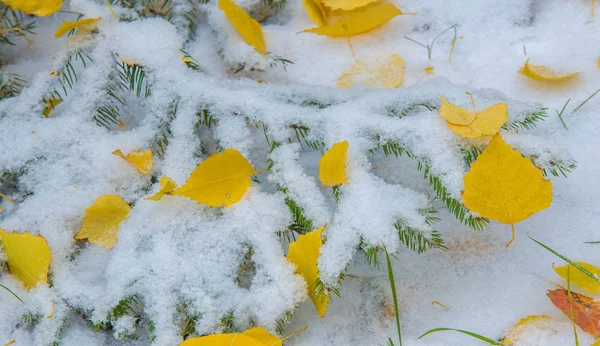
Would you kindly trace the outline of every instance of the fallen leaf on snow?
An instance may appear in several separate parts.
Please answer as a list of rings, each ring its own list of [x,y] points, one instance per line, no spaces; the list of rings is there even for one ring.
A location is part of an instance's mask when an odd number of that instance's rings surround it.
[[[369,64],[358,61],[347,71],[340,76],[337,81],[338,88],[349,88],[356,84],[361,84],[371,86],[379,85],[386,89],[396,88],[403,84],[404,70],[404,63],[402,58],[395,54],[393,54],[377,60]]]
[[[182,346],[225,346],[223,345],[232,346],[282,346],[282,340],[276,336],[272,335],[268,331],[261,327],[255,327],[242,333],[216,334],[188,339],[179,345]]]
[[[137,169],[139,173],[143,174],[147,174],[151,171],[153,167],[153,163],[152,152],[150,149],[143,151],[135,151],[124,155],[120,149],[115,150],[111,153],[120,157],[126,160],[126,161]]]
[[[2,0],[2,2],[13,8],[11,9],[22,11],[28,14],[39,16],[48,16],[58,11],[62,4],[62,0]]]
[[[267,47],[262,28],[258,22],[254,19],[241,7],[231,0],[219,0],[218,5],[219,9],[221,9],[245,42],[254,47],[261,55],[265,56]]]
[[[212,207],[225,206],[229,206],[240,201],[245,193],[251,185],[250,175],[251,176],[257,173],[247,160],[238,150],[232,149],[225,149],[222,153],[216,154],[209,157],[198,165],[184,185],[172,191],[172,194],[187,197],[196,201],[200,204],[207,204]]]
[[[596,302],[591,298],[571,291],[572,302],[569,301],[568,291],[565,289],[559,288],[561,289],[549,290],[547,295],[555,306],[559,309],[572,320],[585,332],[589,333],[595,337],[593,338],[600,338],[600,302]],[[571,309],[572,308],[573,314],[571,314]]]
[[[464,137],[471,138],[477,138],[496,134],[500,129],[508,120],[508,108],[506,103],[500,103],[477,112],[472,112],[464,108],[451,104],[442,95],[441,100],[441,106],[439,115],[447,121],[447,124],[451,131]]]
[[[515,240],[514,224],[523,221],[535,213],[549,207],[552,201],[552,185],[550,181],[543,178],[541,170],[532,163],[531,159],[523,157],[519,151],[512,148],[506,144],[500,135],[496,134],[486,148],[471,165],[470,170],[464,177],[465,189],[461,197],[468,209],[480,215],[512,226],[512,238],[507,247]]]
[[[22,281],[25,286],[30,289],[34,287],[39,283],[48,283],[48,270],[51,258],[51,253],[46,241],[41,235],[33,235],[27,232],[22,233],[12,232],[7,232],[0,228],[0,238],[7,260],[6,259],[10,272]]]
[[[582,288],[589,292],[600,293],[600,282],[594,280],[587,275],[582,272],[569,264],[567,264],[562,266],[553,268],[557,274],[566,280],[568,276],[568,272],[570,272],[570,282]],[[590,272],[600,277],[600,267],[592,265],[584,262],[574,261],[574,262]]]
[[[120,223],[127,218],[131,208],[120,196],[109,194],[97,198],[93,205],[86,209],[82,227],[74,239],[83,239],[87,238],[89,242],[97,244],[109,249],[113,248],[117,244],[118,240],[117,235]]]
[[[319,273],[317,265],[317,261],[319,257],[322,244],[322,240],[321,236],[326,224],[316,230],[299,236],[297,240],[290,244],[286,258],[292,263],[296,265],[296,273],[302,275],[307,283],[308,293],[320,317],[324,317],[328,302],[328,295],[322,294],[318,295],[316,291],[316,282],[319,277]]]
[[[157,201],[163,198],[165,194],[170,194],[173,190],[177,188],[177,185],[172,179],[167,176],[163,176],[160,180],[159,191],[154,195],[150,197],[144,198],[147,200],[152,200]]]
[[[553,82],[564,81],[573,77],[577,76],[580,72],[575,72],[573,73],[557,71],[545,66],[541,65],[535,65],[529,64],[529,58],[523,67],[518,71],[522,74],[532,79],[540,81],[551,81]]]
[[[325,25],[327,16],[325,10],[323,6],[319,0],[302,0],[302,5],[311,20],[312,20],[320,27]]]
[[[346,11],[365,6],[377,1],[379,0],[322,0],[323,4],[333,10],[341,10]]]
[[[97,17],[98,18],[88,18],[75,21],[63,21],[57,30],[54,35],[55,39],[57,39],[72,30],[76,29],[79,36],[89,33],[96,28],[101,18]]]
[[[551,321],[550,317],[543,315],[532,315],[521,319],[509,332],[502,342],[503,345],[518,345],[521,338],[528,333],[535,331],[546,330],[551,328]]]
[[[321,158],[319,164],[319,178],[322,184],[326,186],[335,186],[341,184],[348,184],[345,171],[346,168],[347,152],[349,145],[348,141],[344,141],[335,143]]]

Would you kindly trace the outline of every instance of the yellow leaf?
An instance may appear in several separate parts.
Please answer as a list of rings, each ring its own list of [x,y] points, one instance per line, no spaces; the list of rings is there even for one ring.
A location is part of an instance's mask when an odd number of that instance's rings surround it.
[[[529,64],[529,58],[523,67],[518,71],[522,74],[532,79],[542,81],[551,81],[555,82],[562,81],[566,80],[578,75],[580,72],[570,73],[556,71],[545,66],[541,65],[533,65]]]
[[[172,194],[187,197],[196,201],[200,204],[207,204],[212,207],[223,206],[229,206],[240,201],[247,190],[251,185],[250,176],[257,173],[247,160],[243,156],[240,152],[234,149],[225,149],[222,153],[216,154],[211,156],[204,161],[200,163],[183,186],[173,191]]]
[[[593,343],[589,346],[600,346],[600,339],[598,340],[597,340]]]
[[[241,7],[231,0],[219,0],[218,4],[219,8],[223,11],[236,30],[248,44],[254,47],[261,55],[265,56],[267,46],[264,37],[262,29],[259,23],[254,19]]]
[[[53,98],[55,97],[48,99],[44,99],[44,102],[46,105],[42,111],[43,116],[47,118],[48,118],[50,113],[54,110],[56,106],[60,104],[63,100],[60,98]]]
[[[465,189],[462,196],[463,201],[468,209],[480,215],[512,226],[512,239],[506,246],[510,245],[514,239],[514,224],[523,221],[535,213],[549,207],[552,201],[552,185],[550,181],[543,178],[541,170],[532,163],[531,159],[523,157],[519,151],[512,148],[504,142],[500,135],[496,134],[486,148],[471,165],[470,172],[464,175],[464,181]]]
[[[67,33],[76,28],[78,36],[89,33],[97,27],[97,25],[101,18],[97,17],[98,18],[91,18],[83,19],[75,21],[63,21],[57,30],[54,35],[55,39],[57,39]]]
[[[119,196],[109,194],[97,198],[93,205],[86,209],[83,225],[81,229],[74,239],[78,240],[87,238],[89,242],[95,243],[104,247],[110,249],[116,245],[118,241],[117,235],[120,223],[126,219],[131,209],[129,205]]]
[[[404,70],[404,63],[402,58],[395,53],[386,57],[379,59],[372,64],[368,64],[358,61],[347,71],[338,78],[337,85],[340,88],[350,88],[356,83],[372,86],[379,85],[386,89],[396,88],[403,84]]]
[[[167,176],[163,176],[160,180],[159,191],[154,195],[150,197],[144,198],[147,200],[152,200],[157,201],[163,198],[165,194],[170,194],[176,187],[177,189],[177,184],[170,178]]]
[[[48,283],[47,278],[48,270],[51,258],[51,253],[46,241],[42,236],[28,233],[7,232],[0,228],[0,239],[3,246],[10,272],[21,280],[28,289],[35,287],[39,283]]]
[[[178,346],[282,346],[282,339],[272,335],[262,327],[256,327],[242,333],[216,334],[188,339]]]
[[[13,9],[22,11],[28,14],[39,16],[48,16],[58,11],[62,4],[62,0],[2,0],[2,2],[8,5]]]
[[[323,26],[326,24],[326,20],[327,16],[325,10],[319,0],[302,0],[302,5],[305,10],[310,18],[319,26]]]
[[[428,76],[434,74],[434,68],[433,66],[429,66],[425,68],[424,69],[424,70]]]
[[[402,14],[402,11],[392,4],[388,3],[382,4],[374,3],[362,9],[355,11],[343,19],[335,23],[321,27],[309,29],[302,31],[331,37],[348,37],[367,32],[384,24],[396,16]]]
[[[296,265],[296,272],[304,277],[308,288],[308,294],[312,301],[320,317],[324,317],[328,302],[328,295],[317,295],[316,288],[316,281],[319,277],[319,272],[317,266],[317,261],[320,254],[320,250],[322,243],[321,235],[326,226],[326,224],[316,230],[299,236],[297,240],[290,244],[286,258],[292,263]]]
[[[345,167],[347,158],[347,152],[349,145],[348,141],[344,141],[335,143],[321,158],[319,164],[319,178],[322,184],[328,186],[335,186],[343,183],[348,184],[345,171]]]
[[[569,264],[557,267],[553,267],[557,274],[566,280],[567,278],[568,267],[571,266],[570,271],[570,282],[576,285],[589,292],[600,293],[600,282],[592,279],[588,276],[582,272],[573,267]],[[583,262],[578,261],[574,261],[574,262],[590,272],[600,277],[600,267],[590,264]]]
[[[517,345],[522,335],[531,332],[547,329],[551,327],[551,321],[550,317],[543,315],[531,315],[520,320],[507,335],[502,342],[503,345]]]
[[[455,133],[468,138],[477,138],[496,134],[500,129],[508,120],[508,106],[504,103],[500,103],[477,112],[472,112],[464,108],[451,104],[442,95],[441,99],[442,104],[440,110],[439,115],[443,117],[447,122],[448,127]]]
[[[124,155],[121,150],[118,149],[112,152],[112,154],[121,157],[137,169],[139,173],[144,174],[148,174],[152,170],[153,166],[152,152],[150,149],[143,151],[135,151],[128,154]]]
[[[337,9],[345,11],[352,10],[356,8],[365,6],[377,1],[379,0],[322,0],[323,4],[333,10],[337,10]]]

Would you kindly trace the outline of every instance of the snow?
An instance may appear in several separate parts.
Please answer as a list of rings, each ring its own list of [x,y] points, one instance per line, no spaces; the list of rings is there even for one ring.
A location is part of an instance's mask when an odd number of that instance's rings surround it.
[[[551,329],[525,334],[518,346],[573,344],[572,323],[546,298],[546,290],[567,285],[551,268],[561,261],[526,237],[535,238],[573,259],[600,265],[596,244],[583,243],[600,240],[598,206],[599,95],[574,112],[599,86],[597,35],[600,21],[590,19],[591,0],[516,1],[468,0],[391,1],[406,12],[380,28],[350,39],[358,58],[365,61],[392,54],[401,55],[406,65],[404,86],[390,91],[358,86],[348,90],[335,89],[336,79],[355,62],[346,40],[297,32],[314,26],[297,0],[274,14],[261,0],[239,3],[267,19],[262,23],[269,52],[267,61],[239,37],[215,2],[173,0],[171,23],[161,18],[140,18],[139,10],[113,5],[116,16],[138,20],[115,22],[103,1],[73,0],[63,7],[101,20],[96,34],[86,37],[52,39],[61,20],[74,20],[75,14],[66,12],[38,20],[32,45],[16,36],[17,45],[2,51],[14,58],[0,73],[18,73],[28,84],[19,96],[0,101],[0,172],[18,172],[18,182],[0,180],[0,192],[16,200],[15,206],[1,199],[0,228],[42,234],[52,250],[51,283],[28,291],[3,268],[0,283],[12,289],[25,303],[0,290],[0,344],[15,340],[17,345],[150,345],[179,345],[186,317],[195,317],[193,326],[198,334],[243,330],[257,323],[273,332],[284,322],[284,335],[309,325],[309,329],[283,342],[287,345],[384,345],[390,337],[398,344],[384,253],[379,252],[380,270],[365,262],[364,250],[384,244],[397,258],[392,259],[399,302],[404,345],[480,345],[480,341],[450,331],[417,338],[427,330],[438,327],[465,329],[496,339],[504,336],[522,317],[545,314],[552,318]],[[443,183],[450,197],[460,199],[465,171],[464,148],[484,148],[489,139],[467,140],[454,135],[437,112],[441,94],[452,103],[471,108],[467,91],[472,93],[478,110],[503,101],[509,104],[509,126],[501,131],[504,140],[543,168],[553,183],[553,206],[516,225],[517,240],[508,250],[504,246],[510,236],[510,226],[492,222],[481,233],[457,221],[438,199],[413,158],[383,154],[382,146],[394,142],[422,162]],[[181,197],[167,196],[158,202],[143,200],[157,191],[162,174],[182,185],[196,165],[221,148],[237,148],[261,174],[241,202],[228,209],[212,209]],[[323,319],[319,319],[306,295],[306,285],[285,258],[291,216],[284,198],[295,200],[315,227],[327,224],[319,267],[324,285],[340,288],[341,298],[334,296]],[[117,194],[133,205],[129,218],[120,225],[118,244],[110,250],[72,239],[81,226],[85,209],[102,194]],[[95,123],[96,110],[112,99],[105,92],[118,72],[119,57],[142,65],[151,93],[147,98],[119,89],[127,105],[119,106],[126,130],[107,129]],[[318,180],[318,158],[336,141],[349,140],[348,185],[342,185],[340,202]],[[71,61],[79,78],[47,120],[41,117],[42,101],[55,89],[65,96],[57,78],[52,76],[78,50],[90,57],[85,68],[80,61]],[[397,221],[426,235],[439,230],[448,250],[431,249],[420,255],[401,244],[394,225]],[[581,73],[575,80],[559,86],[532,81],[516,72],[527,61]],[[144,176],[111,152],[155,148],[158,137],[168,132],[164,156],[155,152],[153,172]],[[403,36],[429,45],[437,34],[455,24],[459,38],[449,62],[452,29],[437,38],[429,60],[427,50]],[[532,130],[510,126],[545,107],[549,116]],[[137,297],[130,314],[108,321],[111,311],[126,297]],[[578,166],[566,178],[550,173],[557,163]],[[181,60],[184,48],[205,72],[193,71]],[[440,222],[427,224],[422,208],[437,208]],[[218,123],[208,126],[198,123],[205,109]],[[290,124],[309,129],[300,142]],[[589,346],[593,337],[579,329],[580,344]],[[184,17],[191,13],[197,18],[198,28],[190,27]],[[22,321],[25,313],[40,317],[33,324]],[[563,125],[557,114],[568,100]],[[274,63],[276,56],[291,60],[293,64]],[[170,122],[169,114],[175,103],[178,109]],[[92,330],[109,322],[112,327]],[[433,65],[433,76],[424,71]]]

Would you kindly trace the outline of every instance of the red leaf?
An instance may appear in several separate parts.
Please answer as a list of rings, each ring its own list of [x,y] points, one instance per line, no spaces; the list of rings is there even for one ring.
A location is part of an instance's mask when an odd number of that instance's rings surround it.
[[[591,334],[596,338],[600,338],[600,302],[595,301],[591,298],[577,293],[571,292],[572,308],[572,314],[571,311],[571,304],[569,300],[567,289],[557,289],[555,290],[549,290],[547,295],[555,306],[575,322],[583,331]]]

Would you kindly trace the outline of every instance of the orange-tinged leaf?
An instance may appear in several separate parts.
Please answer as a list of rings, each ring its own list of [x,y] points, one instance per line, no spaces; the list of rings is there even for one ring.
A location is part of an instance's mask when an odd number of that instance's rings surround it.
[[[542,65],[535,65],[529,64],[529,58],[523,67],[518,71],[522,74],[532,79],[540,81],[548,81],[555,82],[564,81],[576,76],[580,73],[578,72],[571,73],[558,71]]]
[[[378,85],[386,89],[396,88],[402,85],[404,74],[404,63],[402,58],[395,54],[393,54],[377,60],[369,64],[358,61],[347,71],[340,76],[337,81],[338,88],[349,88],[356,84],[362,84],[370,86],[374,86]]]
[[[150,149],[143,151],[135,151],[124,155],[120,149],[115,150],[111,153],[126,160],[130,164],[136,168],[141,174],[148,174],[152,170],[153,166],[152,152]]]
[[[157,201],[163,198],[165,194],[170,194],[176,187],[177,189],[177,184],[170,178],[167,176],[163,176],[160,180],[159,191],[154,195],[150,197],[144,198],[147,200],[152,200]]]
[[[532,315],[521,319],[509,332],[502,342],[503,345],[517,345],[523,335],[529,332],[549,329],[551,326],[551,321],[550,317],[543,315]]]
[[[326,20],[327,16],[325,10],[323,6],[319,0],[302,0],[302,5],[305,10],[310,18],[319,26],[323,26],[326,24]]]
[[[55,39],[57,39],[67,33],[74,29],[78,30],[77,31],[77,35],[81,35],[86,34],[90,32],[96,28],[101,18],[97,17],[98,18],[88,18],[75,21],[63,21],[57,30],[54,35]]]
[[[184,185],[177,189],[172,191],[172,194],[187,197],[196,201],[200,204],[207,204],[212,207],[223,206],[229,206],[240,201],[251,184],[250,176],[257,173],[240,152],[234,149],[225,149],[222,153],[216,154],[211,156],[197,166]]]
[[[347,152],[349,145],[348,141],[344,141],[335,143],[321,158],[319,164],[319,178],[322,184],[328,186],[335,186],[341,184],[348,184],[345,171],[346,168]]]
[[[324,317],[328,302],[328,295],[317,295],[316,288],[316,282],[319,277],[319,273],[317,265],[317,261],[319,257],[322,244],[321,235],[326,226],[324,225],[316,230],[299,236],[297,240],[290,244],[286,258],[292,263],[296,265],[296,272],[304,277],[308,288],[308,294],[312,301],[320,317]]]
[[[258,22],[254,19],[241,7],[231,0],[219,0],[218,5],[243,39],[250,45],[254,47],[261,55],[265,56],[267,47],[262,28]]]
[[[331,37],[347,37],[356,35],[367,32],[380,26],[402,13],[402,11],[392,4],[388,3],[382,4],[375,3],[365,7],[364,9],[356,10],[338,22],[320,27],[305,30],[301,32],[313,33]]]
[[[549,207],[552,201],[552,185],[550,181],[543,178],[541,170],[532,163],[531,159],[523,157],[519,151],[512,148],[505,142],[500,135],[496,134],[486,148],[471,165],[470,172],[464,175],[465,189],[462,196],[463,201],[468,209],[482,216],[507,224],[511,224],[513,228],[513,237],[507,246],[514,240],[514,224],[523,221],[533,214]]]
[[[451,104],[442,95],[441,100],[442,104],[440,110],[439,115],[446,120],[449,128],[455,133],[468,138],[477,138],[496,134],[500,129],[508,120],[508,106],[504,103],[500,103],[477,112],[472,112],[464,108]]]
[[[109,194],[97,198],[93,205],[86,209],[83,226],[74,239],[88,239],[88,241],[102,246],[108,249],[110,249],[116,245],[118,241],[117,235],[120,223],[126,219],[131,209],[129,205],[119,196]]]
[[[379,0],[322,0],[322,4],[333,10],[341,10],[345,11],[352,10],[356,8],[365,6],[377,1]]]
[[[579,270],[573,267],[569,264],[558,267],[553,267],[553,268],[557,274],[566,280],[568,276],[568,272],[570,272],[570,282],[582,288],[589,292],[600,293],[600,282],[594,280]],[[578,261],[574,261],[574,262],[590,272],[600,277],[600,267],[587,263]]]
[[[12,232],[7,232],[0,228],[0,240],[3,246],[10,272],[21,280],[28,289],[35,287],[39,283],[47,283],[48,274],[48,270],[51,258],[51,251],[45,239],[39,235],[33,235],[27,232],[22,233]]]
[[[585,332],[589,333],[595,337],[593,338],[600,338],[600,302],[595,301],[591,298],[571,291],[571,301],[569,301],[568,290],[560,288],[562,289],[549,290],[547,295],[555,306],[559,309],[572,320]]]
[[[255,327],[242,333],[216,334],[188,339],[178,346],[281,346],[283,341],[279,338],[271,334],[262,327]]]
[[[28,14],[39,16],[48,16],[58,11],[62,4],[62,0],[2,0],[2,2],[8,5],[13,9],[22,11]]]

